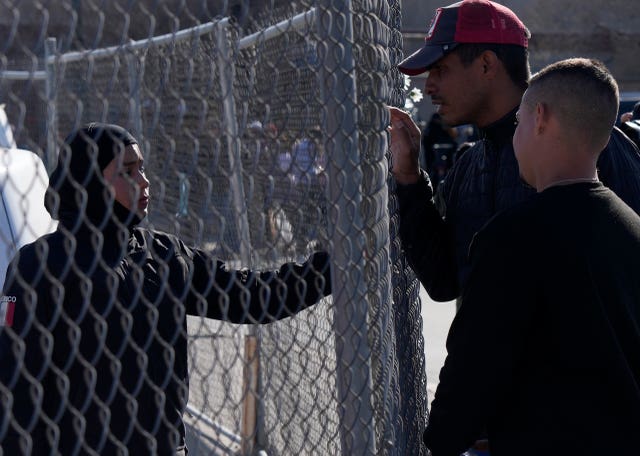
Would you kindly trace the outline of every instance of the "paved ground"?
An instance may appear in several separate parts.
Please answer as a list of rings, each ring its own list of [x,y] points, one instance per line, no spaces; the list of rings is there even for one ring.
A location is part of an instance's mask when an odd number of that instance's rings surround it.
[[[427,378],[427,386],[429,405],[432,399],[438,382],[439,372],[443,364],[446,357],[446,350],[445,345],[446,339],[450,325],[455,313],[455,301],[442,303],[432,301],[428,296],[425,290],[421,288],[420,296],[422,303],[423,333],[424,338]]]
[[[423,327],[423,334],[425,341],[425,355],[427,375],[427,388],[429,404],[432,400],[438,381],[439,371],[443,364],[446,356],[445,342],[451,322],[455,313],[455,302],[438,303],[431,300],[422,288],[421,292]],[[240,444],[238,437],[224,429],[218,427],[205,417],[200,417],[188,412],[185,417],[185,422],[187,430],[187,440],[190,456],[206,455],[215,456],[226,456],[240,454]],[[214,345],[218,346],[222,340],[240,338],[235,332],[216,327],[210,328],[212,333],[217,335]],[[194,378],[192,391],[193,399],[197,399],[198,389],[198,381]],[[212,348],[208,350],[201,349],[197,352],[203,355]],[[209,407],[215,408],[214,404],[210,402]],[[210,401],[215,402],[211,397]],[[207,341],[203,341],[206,346]]]

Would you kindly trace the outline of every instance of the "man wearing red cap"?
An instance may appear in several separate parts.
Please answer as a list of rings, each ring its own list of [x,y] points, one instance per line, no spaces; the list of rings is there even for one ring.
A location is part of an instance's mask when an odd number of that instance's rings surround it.
[[[530,78],[528,55],[529,31],[512,11],[499,4],[485,0],[466,0],[437,10],[428,30],[425,45],[398,65],[401,72],[412,75],[428,72],[425,89],[443,120],[449,125],[475,124],[479,128],[481,138],[453,167],[434,196],[427,173],[419,168],[420,131],[407,113],[391,107],[391,131],[392,174],[396,178],[401,220],[400,233],[405,251],[416,274],[431,297],[437,301],[447,301],[458,297],[468,274],[467,251],[473,235],[496,213],[526,199],[535,191],[523,183],[519,176],[512,143],[516,110]],[[598,165],[600,180],[640,214],[640,159],[631,142],[619,129],[614,128],[608,145],[601,155]]]
[[[509,9],[497,3],[484,0],[465,0],[436,10],[429,26],[424,46],[399,64],[398,69],[409,76],[428,72],[425,88],[443,121],[452,126],[474,124],[479,128],[481,139],[456,162],[434,195],[427,173],[419,168],[420,131],[407,113],[391,107],[391,171],[397,183],[397,194],[400,210],[400,235],[409,263],[432,299],[439,301],[448,301],[459,297],[466,284],[470,268],[468,252],[473,236],[497,213],[529,198],[536,191],[521,181],[512,143],[517,109],[530,77],[528,53],[529,31],[518,17]],[[640,156],[629,139],[619,129],[614,128],[607,146],[600,155],[598,162],[598,178],[636,212],[640,214]],[[483,337],[482,328],[478,328],[478,337]],[[474,413],[473,404],[469,404],[469,413]]]

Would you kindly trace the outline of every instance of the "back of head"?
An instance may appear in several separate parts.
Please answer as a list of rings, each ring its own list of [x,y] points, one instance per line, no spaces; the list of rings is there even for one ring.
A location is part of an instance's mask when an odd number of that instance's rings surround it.
[[[619,93],[617,83],[604,64],[596,60],[581,58],[572,58],[557,62],[546,67],[532,77],[525,99],[526,103],[531,106],[537,103],[544,103],[557,119],[568,137],[583,140],[585,144],[599,152],[606,146],[616,120],[619,101]]]
[[[109,201],[102,172],[117,155],[123,152],[125,147],[137,143],[134,137],[125,129],[117,125],[101,123],[90,123],[74,131],[68,135],[60,151],[57,164],[49,179],[49,187],[45,196],[45,206],[54,219],[58,219],[63,225],[74,226],[83,221],[89,221],[98,227],[102,226],[112,213],[113,201]]]

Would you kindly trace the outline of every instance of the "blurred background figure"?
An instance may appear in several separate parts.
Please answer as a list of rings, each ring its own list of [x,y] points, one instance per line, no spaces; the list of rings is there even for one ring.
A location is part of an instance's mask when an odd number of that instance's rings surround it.
[[[441,117],[438,113],[434,113],[424,129],[422,136],[422,141],[423,153],[421,157],[421,167],[428,172],[435,190],[453,164],[454,156],[458,146],[457,140],[458,132],[455,128],[450,127],[444,123]]]

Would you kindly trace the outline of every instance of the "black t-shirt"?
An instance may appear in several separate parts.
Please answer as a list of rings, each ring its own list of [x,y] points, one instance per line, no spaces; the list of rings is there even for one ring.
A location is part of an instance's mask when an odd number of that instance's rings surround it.
[[[435,456],[459,455],[487,430],[492,456],[523,455],[562,455],[566,454],[631,456],[638,454],[637,432],[640,427],[640,217],[600,183],[582,183],[550,188],[522,204],[498,214],[474,238],[470,251],[471,271],[460,309],[452,324],[447,342],[448,353],[432,407],[425,442]]]

